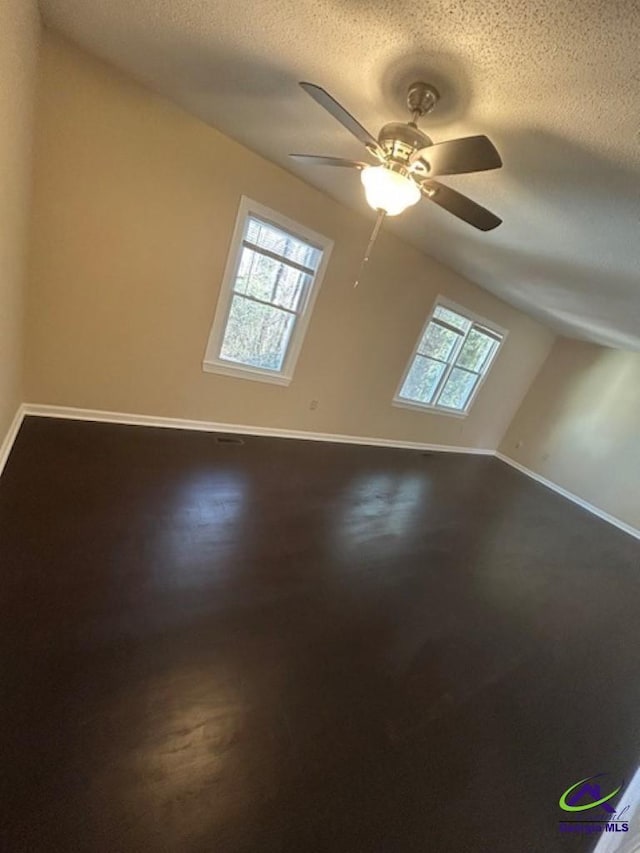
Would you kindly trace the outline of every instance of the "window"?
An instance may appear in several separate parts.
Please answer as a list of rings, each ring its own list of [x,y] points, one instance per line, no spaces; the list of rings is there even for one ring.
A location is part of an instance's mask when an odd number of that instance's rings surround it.
[[[487,322],[452,304],[440,299],[436,304],[421,334],[393,403],[398,405],[422,408],[460,415],[467,413],[506,335],[506,331],[490,326]]]
[[[332,247],[331,241],[244,197],[241,202],[229,256],[203,366],[204,370],[286,385],[290,383],[311,312]]]

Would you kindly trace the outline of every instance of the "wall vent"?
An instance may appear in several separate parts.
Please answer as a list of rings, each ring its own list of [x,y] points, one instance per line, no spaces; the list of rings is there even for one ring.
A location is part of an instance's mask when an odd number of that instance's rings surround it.
[[[243,438],[236,436],[217,436],[215,441],[219,444],[230,445],[244,445],[245,442]]]

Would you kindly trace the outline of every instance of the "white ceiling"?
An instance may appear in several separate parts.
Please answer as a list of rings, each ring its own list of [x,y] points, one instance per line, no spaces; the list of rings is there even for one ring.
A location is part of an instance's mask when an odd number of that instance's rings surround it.
[[[505,164],[501,171],[451,178],[450,184],[496,212],[505,222],[497,230],[483,235],[431,204],[422,203],[388,224],[404,238],[501,297],[567,334],[622,348],[640,349],[640,3],[632,0],[269,0],[40,0],[46,23],[181,104],[184,108],[352,207],[367,211],[357,173],[295,165],[286,157],[290,151],[361,157],[359,144],[296,85],[306,79],[326,88],[375,135],[384,121],[407,119],[403,102],[405,86],[416,78],[435,82],[444,99],[423,127],[436,140],[485,132],[499,148]]]

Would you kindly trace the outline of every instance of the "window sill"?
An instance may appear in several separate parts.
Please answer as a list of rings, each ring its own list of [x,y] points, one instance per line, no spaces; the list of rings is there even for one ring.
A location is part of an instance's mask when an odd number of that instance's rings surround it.
[[[470,411],[460,411],[442,408],[396,398],[392,401],[392,405],[395,407],[419,411],[424,413],[441,415],[459,418],[466,418]]]
[[[245,379],[283,386],[288,386],[292,380],[292,376],[287,376],[280,373],[276,373],[255,368],[233,364],[228,362],[220,362],[204,361],[202,366],[203,372],[216,373],[236,378]]]

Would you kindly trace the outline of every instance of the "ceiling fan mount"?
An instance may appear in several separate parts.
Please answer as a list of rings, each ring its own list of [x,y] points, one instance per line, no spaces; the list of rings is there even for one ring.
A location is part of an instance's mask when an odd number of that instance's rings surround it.
[[[408,87],[407,98],[407,105],[410,112],[412,113],[414,122],[431,112],[437,104],[440,99],[440,93],[433,85],[419,81],[413,83]]]

